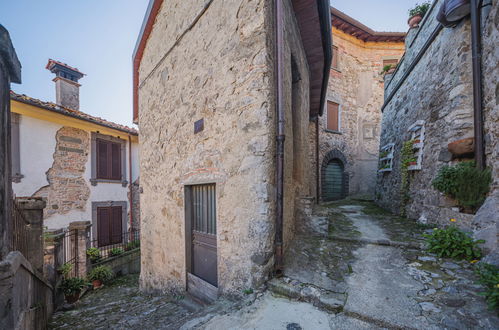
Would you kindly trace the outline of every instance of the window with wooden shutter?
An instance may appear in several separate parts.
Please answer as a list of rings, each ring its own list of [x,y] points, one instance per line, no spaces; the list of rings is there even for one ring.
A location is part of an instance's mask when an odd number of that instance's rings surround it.
[[[97,179],[120,180],[122,175],[121,168],[122,164],[121,157],[121,144],[112,142],[101,139],[96,139],[97,155]]]
[[[334,102],[328,101],[327,104],[327,129],[333,131],[339,132],[340,129],[339,124],[339,104]]]
[[[338,47],[336,46],[332,46],[332,57],[331,68],[338,70],[339,68],[339,64],[338,66],[339,61],[338,56]]]
[[[108,207],[97,207],[97,234],[98,246],[104,246],[121,243],[122,241],[123,229],[122,225],[123,217],[122,206],[110,206]]]

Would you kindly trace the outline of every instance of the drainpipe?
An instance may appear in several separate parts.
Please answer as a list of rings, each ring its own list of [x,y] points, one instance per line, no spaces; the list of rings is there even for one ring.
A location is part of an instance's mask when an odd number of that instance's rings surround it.
[[[275,16],[276,42],[275,46],[276,54],[275,60],[276,76],[276,104],[277,122],[276,151],[276,198],[275,243],[274,241],[275,254],[274,275],[278,276],[282,276],[283,270],[283,203],[284,181],[284,156],[285,126],[285,118],[283,106],[283,17],[283,13],[282,0],[275,0]]]
[[[315,134],[316,146],[315,144],[316,151],[315,149],[316,155],[316,204],[319,204],[320,196],[320,179],[319,174],[320,176],[320,171],[319,158],[320,160],[319,153],[319,117],[318,115],[315,119],[316,129]]]
[[[134,239],[132,238],[133,220],[133,201],[132,190],[133,192],[132,184],[133,186],[132,179],[132,155],[131,157],[132,149],[131,137],[132,136],[128,135],[128,140],[129,150],[128,154],[129,158],[129,199],[130,210],[129,219],[130,224],[129,228],[130,234],[130,239]]]
[[[482,55],[481,34],[481,8],[482,0],[471,0],[470,6],[471,14],[471,32],[472,54],[473,86],[474,127],[475,156],[476,166],[482,170],[486,167],[484,141],[482,92],[482,76],[481,59]]]

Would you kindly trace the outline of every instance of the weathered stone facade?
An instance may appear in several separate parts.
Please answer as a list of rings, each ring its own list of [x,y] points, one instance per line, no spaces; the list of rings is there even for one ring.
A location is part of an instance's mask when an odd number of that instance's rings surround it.
[[[405,208],[408,216],[423,222],[447,224],[450,218],[456,218],[459,226],[468,230],[472,227],[473,215],[461,213],[454,202],[433,188],[431,183],[439,169],[444,165],[450,165],[467,158],[456,159],[448,149],[448,143],[473,137],[473,111],[471,29],[469,17],[464,19],[455,28],[443,28],[431,43],[421,59],[400,86],[398,85],[409,67],[439,24],[436,17],[439,8],[443,1],[438,0],[434,2],[431,8],[418,28],[411,29],[406,39],[406,52],[398,69],[391,78],[386,79],[385,88],[385,98],[393,96],[384,107],[381,138],[381,146],[394,142],[393,170],[378,173],[376,199],[379,204],[396,212],[402,211],[401,173],[400,168],[402,143],[411,139],[411,133],[407,130],[418,121],[424,125],[424,134],[421,167],[409,172],[410,187],[408,193],[410,198]],[[487,162],[493,171],[494,181],[493,190],[497,189],[498,176],[497,139],[497,108],[496,99],[498,54],[497,49],[497,1],[491,14],[484,17],[485,34],[484,39],[484,92]]]
[[[400,59],[404,51],[404,43],[399,41],[386,42],[376,41],[364,41],[333,27],[333,44],[338,48],[338,69],[331,68],[327,100],[339,104],[339,132],[334,132],[327,130],[327,114],[321,117],[319,123],[319,128],[321,180],[322,186],[324,170],[329,159],[327,155],[333,152],[343,155],[346,160],[344,164],[345,174],[345,195],[352,194],[374,194],[376,172],[377,168],[381,115],[380,108],[383,102],[383,78],[381,74],[384,59]]]
[[[63,127],[56,133],[56,149],[53,156],[54,160],[52,167],[47,172],[47,180],[50,185],[43,187],[34,194],[35,197],[45,197],[47,200],[47,206],[44,211],[44,217],[48,217],[56,213],[65,214],[74,209],[79,210],[84,210],[90,195],[90,190],[84,177],[85,167],[88,160],[89,146],[90,139],[88,132],[80,129],[68,127]]]
[[[218,291],[222,294],[240,294],[242,289],[259,286],[266,280],[273,267],[275,206],[275,145],[276,127],[274,91],[274,30],[272,1],[241,1],[237,3],[215,0],[211,1],[164,1],[147,42],[139,71],[139,121],[141,145],[141,227],[143,239],[141,243],[141,288],[145,290],[186,290],[186,284],[186,228],[184,191],[185,186],[208,183],[216,183],[216,207]],[[309,70],[291,2],[284,0],[284,64],[284,103],[286,122],[284,189],[284,243],[286,247],[296,231],[294,220],[300,198],[313,194],[313,172],[306,156],[311,152],[309,144],[309,86]],[[204,119],[204,130],[194,134],[194,121]]]

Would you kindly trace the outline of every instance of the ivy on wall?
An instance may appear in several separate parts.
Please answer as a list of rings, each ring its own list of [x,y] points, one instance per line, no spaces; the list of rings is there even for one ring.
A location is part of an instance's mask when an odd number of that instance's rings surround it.
[[[414,160],[413,146],[414,140],[410,140],[405,142],[404,141],[401,151],[400,168],[401,166],[401,176],[400,197],[401,201],[400,208],[400,214],[404,217],[406,214],[406,206],[410,199],[409,193],[410,183],[409,170],[408,170],[410,162]]]

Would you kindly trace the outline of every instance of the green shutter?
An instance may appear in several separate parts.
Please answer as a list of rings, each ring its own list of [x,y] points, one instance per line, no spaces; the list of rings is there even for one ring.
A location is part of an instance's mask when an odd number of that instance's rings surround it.
[[[336,160],[332,160],[325,169],[324,178],[325,180],[323,188],[323,198],[325,201],[336,200],[340,199],[344,197],[344,179],[343,181],[344,172],[343,167],[340,161]]]

